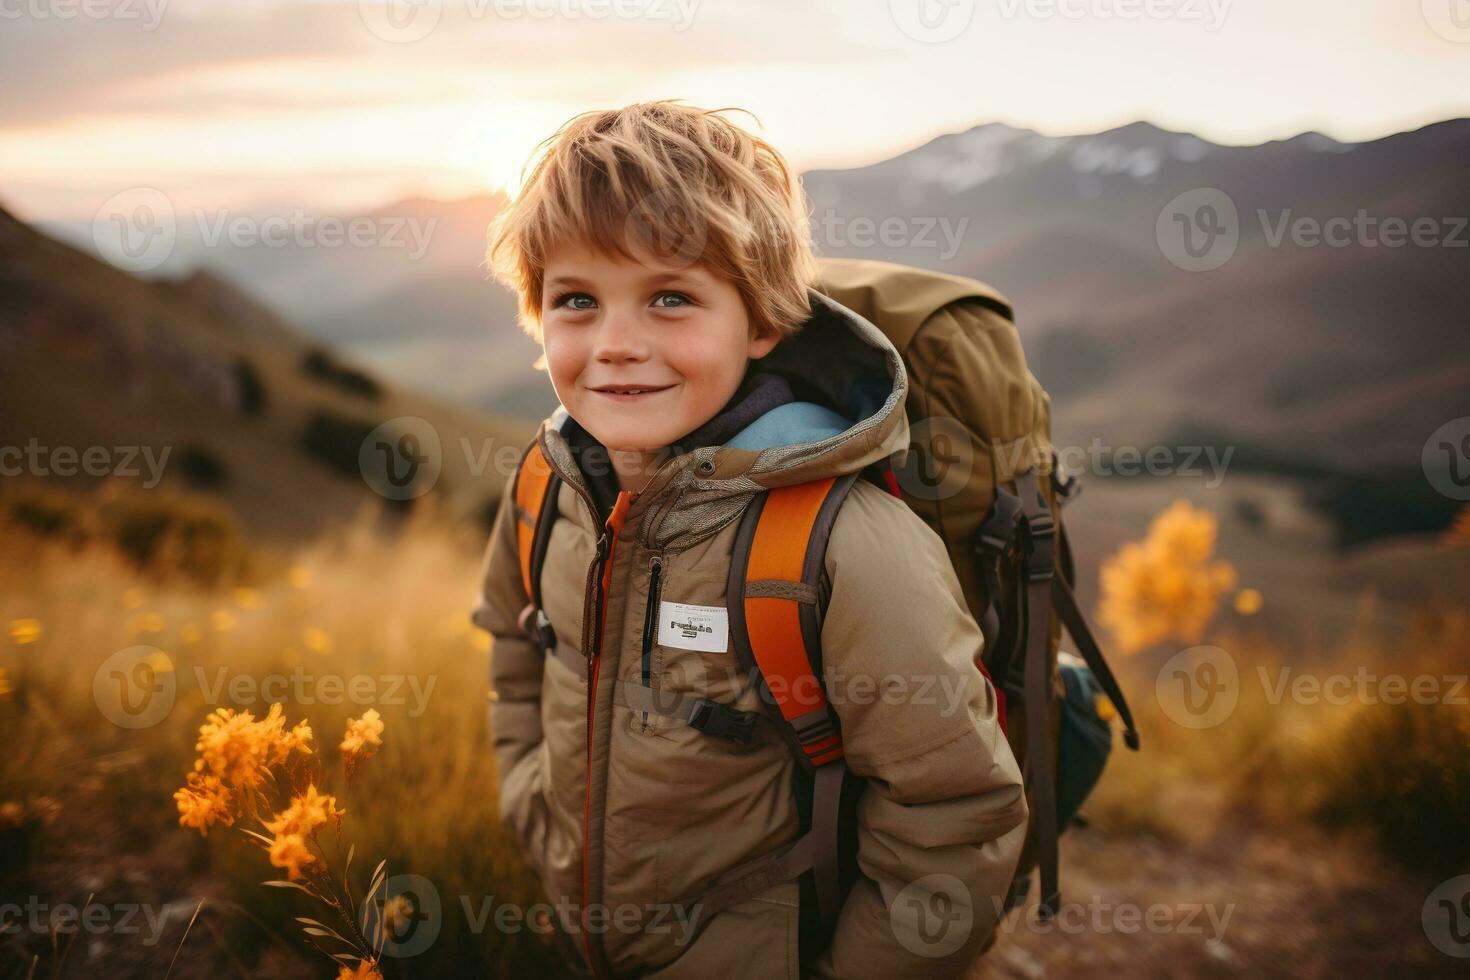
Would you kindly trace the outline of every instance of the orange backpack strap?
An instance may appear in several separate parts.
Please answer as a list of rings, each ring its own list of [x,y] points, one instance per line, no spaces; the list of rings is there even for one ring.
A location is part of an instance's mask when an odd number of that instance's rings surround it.
[[[841,504],[858,474],[850,475],[773,489],[755,498],[745,511],[733,547],[727,590],[731,642],[742,666],[749,672],[780,733],[792,749],[801,771],[811,775],[802,836],[782,849],[724,877],[726,881],[704,897],[716,904],[735,902],[778,880],[802,879],[802,950],[823,948],[830,939],[846,890],[855,876],[844,854],[855,849],[850,816],[863,783],[846,770],[839,720],[824,691],[817,607],[827,542]]]
[[[534,441],[523,456],[515,478],[514,493],[518,556],[523,585],[530,602],[520,615],[521,624],[535,639],[543,654],[557,647],[555,634],[543,610],[541,598],[540,579],[551,529],[557,514],[557,492],[560,482],[543,455],[538,441]]]
[[[804,768],[811,770],[842,758],[843,750],[837,717],[828,701],[822,682],[820,635],[817,623],[818,590],[828,538],[840,506],[857,475],[848,475],[773,489],[755,498],[746,510],[735,539],[726,596],[733,647],[743,667],[758,676],[763,702],[778,709],[777,727],[787,739]]]

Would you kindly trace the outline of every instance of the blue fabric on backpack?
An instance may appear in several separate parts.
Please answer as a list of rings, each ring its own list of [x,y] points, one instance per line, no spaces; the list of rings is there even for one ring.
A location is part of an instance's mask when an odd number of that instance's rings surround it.
[[[816,442],[846,431],[852,424],[849,420],[824,406],[811,402],[797,401],[781,405],[764,414],[731,438],[725,445],[735,448],[755,451],[774,447]]]

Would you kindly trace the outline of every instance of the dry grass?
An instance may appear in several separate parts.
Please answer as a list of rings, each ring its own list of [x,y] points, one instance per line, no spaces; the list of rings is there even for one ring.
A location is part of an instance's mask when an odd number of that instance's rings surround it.
[[[459,899],[534,902],[534,888],[497,825],[494,764],[486,728],[487,642],[468,622],[477,582],[478,541],[455,548],[447,531],[426,517],[386,545],[367,520],[297,552],[278,576],[249,587],[200,588],[183,578],[145,580],[119,552],[97,542],[75,551],[11,526],[2,530],[12,547],[0,569],[0,624],[24,623],[15,636],[0,637],[0,661],[12,689],[0,704],[0,804],[13,803],[5,850],[21,866],[4,869],[8,882],[47,901],[82,903],[85,883],[99,884],[94,902],[185,902],[205,893],[238,904],[272,928],[267,932],[240,916],[221,916],[228,956],[197,926],[189,940],[204,964],[238,958],[245,971],[276,972],[261,955],[302,911],[294,898],[258,884],[277,876],[258,850],[243,846],[232,828],[215,828],[206,840],[179,826],[171,795],[191,766],[197,727],[215,705],[266,711],[262,681],[278,675],[289,718],[307,718],[318,733],[340,733],[347,718],[375,706],[386,723],[385,746],[342,795],[344,837],[357,845],[358,894],[378,856],[388,858],[389,874],[418,873],[433,882],[444,905],[443,931],[430,951],[412,962],[414,974],[453,970],[500,975],[550,962],[544,944],[533,935],[470,934]],[[94,698],[93,676],[109,655],[143,643],[168,656],[178,688],[174,707],[157,725],[130,731],[107,721]],[[161,975],[183,926],[154,948],[127,950],[129,936],[101,936],[109,955],[125,956],[141,974]],[[0,972],[41,955],[40,977],[51,954],[49,937],[24,933],[0,953]],[[126,855],[183,872],[183,877],[130,879],[119,862]],[[333,694],[320,683],[328,676],[362,684],[367,700]],[[315,974],[325,975],[323,963],[292,938]]]
[[[1111,833],[1146,832],[1172,842],[1196,842],[1214,835],[1223,821],[1244,815],[1276,825],[1298,825],[1308,819],[1330,827],[1370,832],[1385,852],[1418,869],[1443,875],[1470,867],[1470,683],[1470,616],[1464,609],[1437,606],[1421,609],[1399,633],[1376,631],[1363,620],[1346,636],[1317,648],[1288,651],[1270,637],[1238,623],[1208,641],[1229,653],[1238,667],[1238,702],[1227,718],[1212,727],[1194,730],[1171,721],[1154,689],[1166,652],[1125,663],[1125,685],[1133,693],[1145,752],[1116,752],[1106,777],[1086,809],[1099,828]],[[1415,699],[1412,686],[1416,678],[1424,685],[1438,694]],[[1404,678],[1403,688],[1391,686],[1390,677]],[[1292,695],[1296,684],[1305,684],[1303,696]],[[1336,676],[1336,686],[1317,686]]]
[[[251,581],[225,576],[208,588],[186,573],[146,573],[102,536],[69,543],[16,526],[0,527],[9,547],[0,569],[0,743],[0,891],[56,902],[147,902],[172,911],[160,942],[144,947],[138,935],[85,936],[67,961],[64,974],[162,975],[200,898],[206,903],[180,954],[174,976],[330,976],[333,970],[301,940],[292,916],[316,914],[301,895],[259,885],[278,872],[232,828],[215,827],[206,839],[180,826],[172,796],[192,764],[198,727],[211,707],[230,706],[266,713],[253,685],[278,674],[289,720],[307,718],[328,749],[347,720],[374,706],[385,720],[384,748],[338,792],[344,838],[356,847],[357,894],[378,858],[387,858],[389,874],[419,874],[434,883],[444,910],[439,938],[423,956],[384,964],[386,975],[554,975],[562,973],[548,945],[532,932],[473,931],[462,898],[478,913],[484,900],[532,904],[540,896],[496,820],[495,773],[484,713],[488,643],[468,622],[477,583],[480,536],[422,515],[390,539],[372,515],[294,551],[257,556]],[[1271,703],[1257,673],[1290,664],[1296,671],[1463,674],[1470,627],[1462,610],[1428,609],[1395,635],[1358,627],[1339,640],[1290,651],[1237,613],[1207,636],[1240,666],[1240,699],[1229,719],[1208,730],[1191,730],[1168,720],[1154,694],[1154,678],[1170,652],[1153,650],[1121,664],[1142,727],[1144,753],[1118,752],[1086,811],[1094,830],[1068,835],[1075,882],[1115,880],[1127,868],[1104,869],[1106,853],[1155,860],[1157,875],[1139,867],[1139,882],[1212,880],[1230,837],[1249,823],[1316,838],[1323,823],[1344,829],[1342,853],[1360,856],[1376,835],[1384,850],[1442,877],[1465,865],[1470,731],[1464,707]],[[172,710],[157,724],[136,731],[116,726],[99,709],[93,679],[108,656],[138,644],[155,647],[169,658],[178,690]],[[43,932],[24,931],[0,946],[0,974],[51,976],[66,947]],[[1219,894],[1275,893],[1267,880],[1282,874],[1280,857],[1252,846],[1220,882]],[[1373,861],[1314,864],[1314,889],[1338,887],[1351,896],[1373,891],[1361,879]],[[370,699],[322,704],[321,679],[368,677]],[[1261,951],[1290,947],[1263,918]],[[1195,950],[1202,974],[1222,964]],[[1150,954],[1155,965],[1174,955],[1161,945]]]

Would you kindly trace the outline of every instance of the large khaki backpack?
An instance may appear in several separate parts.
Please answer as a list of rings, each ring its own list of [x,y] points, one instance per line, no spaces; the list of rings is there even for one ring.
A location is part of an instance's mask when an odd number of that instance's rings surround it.
[[[1080,492],[1075,476],[1062,481],[1051,441],[1049,397],[1027,367],[1009,301],[980,281],[881,262],[823,259],[818,290],[875,324],[901,353],[908,375],[907,413],[911,428],[910,453],[902,470],[886,482],[943,539],[967,601],[987,640],[981,666],[1000,692],[1007,739],[1022,767],[1031,816],[1027,840],[1008,905],[1024,900],[1032,871],[1040,866],[1040,914],[1052,915],[1058,906],[1057,838],[1101,773],[1107,743],[1098,752],[1087,742],[1094,733],[1111,731],[1091,709],[1098,692],[1109,698],[1123,724],[1125,744],[1136,751],[1139,741],[1129,707],[1074,597],[1074,564],[1062,523],[1061,506]],[[1058,657],[1063,628],[1082,659]]]

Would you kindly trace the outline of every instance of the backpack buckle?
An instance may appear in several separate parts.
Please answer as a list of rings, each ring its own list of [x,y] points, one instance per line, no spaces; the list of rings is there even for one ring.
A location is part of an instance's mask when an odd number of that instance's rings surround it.
[[[1055,574],[1055,522],[1049,510],[1042,506],[1026,515],[1025,528],[1028,544],[1026,558],[1026,572],[1028,581],[1032,583],[1046,582]]]
[[[545,611],[531,603],[523,609],[518,618],[519,626],[529,634],[538,651],[544,654],[555,649],[557,642],[556,635]]]
[[[1012,545],[1022,514],[1022,508],[1020,498],[997,486],[995,501],[978,530],[976,550],[982,555],[998,555],[1003,553]]]
[[[705,698],[701,698],[696,701],[694,709],[688,720],[690,726],[706,734],[724,737],[743,745],[750,745],[753,739],[754,715]]]

